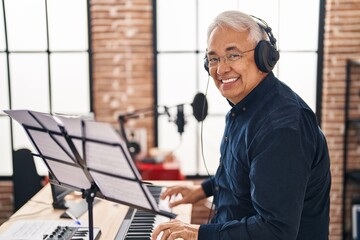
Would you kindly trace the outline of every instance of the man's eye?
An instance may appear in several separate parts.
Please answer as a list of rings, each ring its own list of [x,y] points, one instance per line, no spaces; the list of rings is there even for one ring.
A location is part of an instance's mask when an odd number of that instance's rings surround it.
[[[215,63],[219,61],[219,58],[214,57],[210,57],[212,58],[209,58],[209,62],[211,63]]]
[[[228,59],[233,60],[239,59],[241,56],[240,54],[229,54],[227,57]]]

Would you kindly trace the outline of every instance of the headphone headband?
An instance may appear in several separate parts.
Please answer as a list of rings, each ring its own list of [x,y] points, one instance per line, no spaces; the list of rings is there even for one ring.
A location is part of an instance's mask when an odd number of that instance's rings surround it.
[[[276,49],[276,43],[277,41],[272,32],[272,28],[268,25],[266,21],[262,19],[252,15],[250,15],[256,22],[259,26],[268,36],[270,42]]]
[[[277,41],[272,32],[272,30],[264,20],[259,18],[252,15],[250,15],[256,22],[258,24],[262,31],[264,31],[267,35],[270,41],[264,40],[259,41],[259,42],[255,48],[254,53],[255,62],[259,70],[266,73],[272,71],[272,70],[279,59],[279,51],[277,50],[276,41]],[[208,64],[208,60],[206,56],[206,52],[205,51],[204,67],[205,69],[208,73],[210,75]]]

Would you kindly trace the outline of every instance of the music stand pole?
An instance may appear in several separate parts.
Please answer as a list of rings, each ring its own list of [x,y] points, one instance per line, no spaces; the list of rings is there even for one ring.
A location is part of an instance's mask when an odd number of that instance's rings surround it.
[[[89,189],[87,189],[82,192],[82,197],[85,198],[88,204],[88,214],[89,240],[93,240],[94,239],[93,234],[93,205],[94,199],[96,195],[96,190],[93,186]]]

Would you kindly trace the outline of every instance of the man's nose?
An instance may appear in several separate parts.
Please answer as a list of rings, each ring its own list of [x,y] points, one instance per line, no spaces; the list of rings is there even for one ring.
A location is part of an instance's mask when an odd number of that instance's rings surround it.
[[[217,71],[216,69],[217,74],[222,74],[227,72],[230,71],[231,67],[229,63],[226,60],[226,58],[221,58],[219,62],[218,61]]]

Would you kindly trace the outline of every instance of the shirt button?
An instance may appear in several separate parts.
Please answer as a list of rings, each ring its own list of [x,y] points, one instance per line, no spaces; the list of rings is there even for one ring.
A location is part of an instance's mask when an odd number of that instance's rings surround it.
[[[231,114],[232,117],[235,117],[236,115],[233,111]]]
[[[216,185],[215,188],[216,191],[219,191],[219,186]]]
[[[245,111],[246,111],[246,107],[243,107],[242,110]]]
[[[224,138],[225,143],[226,142],[228,141],[228,137],[226,135]]]

